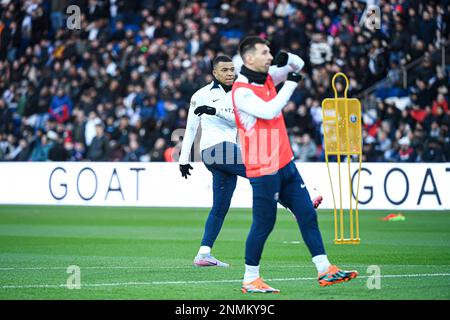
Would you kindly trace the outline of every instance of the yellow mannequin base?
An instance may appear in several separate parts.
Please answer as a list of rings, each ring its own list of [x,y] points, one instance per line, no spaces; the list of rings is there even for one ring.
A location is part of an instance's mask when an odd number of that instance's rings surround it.
[[[335,239],[335,244],[360,244],[360,240],[359,238],[357,239]]]

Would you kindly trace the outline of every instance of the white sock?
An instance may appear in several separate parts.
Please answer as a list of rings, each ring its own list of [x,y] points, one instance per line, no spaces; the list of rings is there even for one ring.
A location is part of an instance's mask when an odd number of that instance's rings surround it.
[[[245,263],[245,266],[244,283],[248,283],[253,281],[260,277],[259,272],[259,264],[258,266],[254,266],[246,265]]]
[[[329,266],[331,265],[327,257],[327,255],[318,255],[314,257],[313,256],[312,261],[315,265],[318,272],[318,273],[322,273],[327,271]]]
[[[211,251],[211,248],[207,246],[201,246],[198,252],[198,255],[210,255]]]

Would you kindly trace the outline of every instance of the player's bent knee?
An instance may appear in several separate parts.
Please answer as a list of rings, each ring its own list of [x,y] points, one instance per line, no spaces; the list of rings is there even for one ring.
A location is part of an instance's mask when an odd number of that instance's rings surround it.
[[[275,220],[268,220],[270,221],[266,221],[263,223],[254,223],[251,228],[255,235],[259,237],[260,236],[262,237],[267,236],[273,231],[275,224]]]

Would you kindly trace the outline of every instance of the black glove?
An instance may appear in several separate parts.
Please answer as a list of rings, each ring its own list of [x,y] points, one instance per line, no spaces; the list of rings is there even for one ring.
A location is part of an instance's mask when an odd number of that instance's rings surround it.
[[[288,61],[288,57],[289,59],[288,53],[284,51],[281,51],[277,53],[273,61],[273,64],[276,65],[278,66],[276,67],[282,67],[286,65]]]
[[[194,114],[201,116],[202,114],[215,115],[216,113],[216,108],[204,105],[198,107],[194,110]]]
[[[180,164],[179,167],[183,178],[184,176],[187,180],[187,176],[192,174],[189,173],[190,168],[191,169],[193,169],[193,168],[190,164],[186,164],[184,165]]]
[[[303,76],[300,74],[293,72],[289,73],[288,72],[287,79],[289,81],[293,81],[298,83],[299,82],[303,79]]]

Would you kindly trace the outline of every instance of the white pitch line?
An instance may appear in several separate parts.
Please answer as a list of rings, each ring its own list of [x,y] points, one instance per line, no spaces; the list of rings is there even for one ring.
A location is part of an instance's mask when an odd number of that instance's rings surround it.
[[[159,266],[81,266],[80,269],[157,269],[155,268],[162,269],[174,269],[193,268],[190,266],[169,267]],[[0,267],[0,271],[24,270],[65,270],[68,268],[66,267]]]
[[[178,285],[193,284],[225,283],[242,282],[241,278],[236,280],[214,280],[192,281],[163,281],[141,282],[127,282],[105,283],[94,283],[82,284],[81,287],[99,287],[122,286],[137,286],[160,285],[169,285],[174,284]],[[391,275],[369,276],[360,276],[356,279],[362,279],[371,277],[382,278],[412,278],[431,277],[442,276],[449,277],[450,273],[437,273],[433,274],[407,274]],[[4,285],[0,286],[1,289],[17,289],[40,288],[66,288],[67,284],[54,285],[50,284],[36,285]],[[299,278],[277,278],[267,279],[267,281],[294,281],[317,280],[317,277],[301,277]]]
[[[191,269],[194,267],[191,265],[186,265],[184,266],[78,266],[82,269],[100,269],[98,270],[107,269]],[[68,266],[64,267],[64,266],[35,267],[15,267],[10,266],[6,267],[0,267],[0,271],[30,270],[66,270]],[[315,268],[312,264],[310,265],[265,265],[264,268]],[[435,266],[442,267],[450,267],[450,265],[393,265],[389,264],[387,265],[377,265],[380,267],[426,267]],[[344,267],[368,267],[370,264],[339,264],[339,266]],[[233,265],[233,268],[239,265]]]

